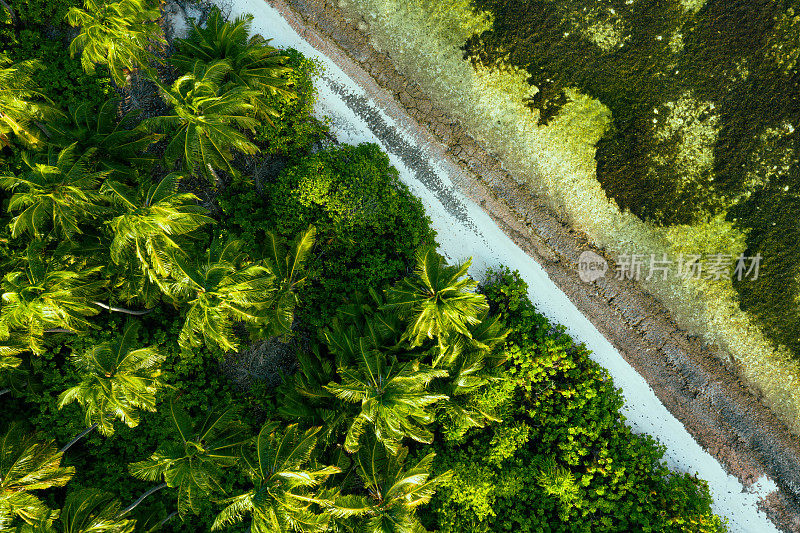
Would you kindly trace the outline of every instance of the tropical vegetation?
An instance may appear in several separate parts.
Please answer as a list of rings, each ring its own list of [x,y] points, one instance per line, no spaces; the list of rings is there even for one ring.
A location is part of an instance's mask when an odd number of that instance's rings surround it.
[[[251,16],[229,21],[215,8],[182,39],[166,42],[159,6],[136,0],[113,3],[34,0],[18,10],[0,9],[0,288],[0,530],[82,532],[250,530],[256,532],[538,531],[593,527],[593,531],[722,531],[704,481],[667,470],[660,447],[624,424],[621,396],[602,369],[534,309],[518,276],[501,270],[480,286],[469,275],[470,261],[450,266],[436,250],[435,234],[422,207],[377,145],[341,146],[329,135],[325,121],[315,117],[313,77],[320,67],[295,51],[279,51],[251,30]]]

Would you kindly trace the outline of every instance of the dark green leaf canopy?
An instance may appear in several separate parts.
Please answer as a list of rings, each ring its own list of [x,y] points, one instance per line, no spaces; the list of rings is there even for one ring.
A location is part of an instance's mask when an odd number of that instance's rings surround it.
[[[65,485],[73,475],[74,467],[61,467],[62,453],[58,452],[53,441],[40,441],[36,435],[29,432],[19,424],[13,424],[0,438],[0,530],[7,531],[17,517],[30,525],[54,516],[53,512],[37,497],[30,492]]]
[[[233,466],[238,460],[240,446],[248,439],[245,426],[237,420],[237,412],[231,408],[220,410],[208,410],[206,416],[200,420],[194,420],[171,399],[166,410],[167,418],[173,432],[172,439],[161,443],[154,453],[147,459],[129,465],[130,472],[135,477],[148,481],[164,480],[170,488],[178,488],[178,509],[182,516],[199,509],[200,500],[222,490],[219,483],[223,468]]]
[[[295,423],[282,429],[278,423],[268,423],[263,426],[255,442],[255,450],[244,455],[245,468],[253,482],[254,488],[245,493],[226,500],[227,506],[217,517],[212,528],[216,530],[242,520],[247,513],[252,515],[251,530],[255,533],[288,533],[293,532],[308,533],[329,531],[328,526],[329,515],[324,510],[334,502],[316,496],[314,490],[331,475],[341,472],[338,467],[330,466],[308,468],[308,464],[317,442],[318,427],[301,431]]]
[[[163,385],[159,379],[160,373],[158,366],[165,359],[154,347],[133,349],[140,323],[133,321],[128,323],[122,335],[112,342],[99,345],[79,353],[73,353],[69,360],[81,373],[81,382],[65,391],[59,396],[59,409],[76,400],[83,408],[86,425],[98,424],[99,431],[106,435],[113,433],[113,419],[119,419],[129,427],[135,427],[139,422],[139,410],[156,411],[156,394]]]

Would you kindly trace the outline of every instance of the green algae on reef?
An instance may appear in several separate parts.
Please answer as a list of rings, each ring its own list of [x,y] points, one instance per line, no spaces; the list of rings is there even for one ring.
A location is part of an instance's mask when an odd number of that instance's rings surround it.
[[[735,283],[742,309],[755,316],[772,340],[788,346],[800,358],[800,201],[797,196],[800,180],[800,0],[711,0],[689,4],[675,0],[473,0],[473,8],[492,15],[492,28],[467,40],[464,50],[474,63],[484,66],[511,65],[525,69],[539,91],[529,103],[540,110],[543,123],[555,116],[565,101],[565,89],[574,88],[601,101],[612,111],[612,125],[597,146],[597,177],[609,197],[644,220],[663,226],[701,223],[721,214],[747,235],[747,255],[761,254],[765,259],[759,280]]]

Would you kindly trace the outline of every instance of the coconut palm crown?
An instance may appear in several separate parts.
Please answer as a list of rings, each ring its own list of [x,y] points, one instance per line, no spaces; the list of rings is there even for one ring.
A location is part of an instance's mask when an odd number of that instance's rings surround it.
[[[95,149],[80,153],[76,143],[59,151],[51,150],[42,158],[27,153],[22,157],[28,170],[16,175],[9,173],[0,175],[0,186],[13,192],[8,205],[8,211],[23,211],[11,221],[12,238],[27,233],[35,238],[43,238],[48,232],[53,232],[55,236],[70,239],[77,234],[82,233],[81,224],[102,212],[102,198],[97,190],[107,175],[108,171],[94,171],[91,167],[91,159]]]
[[[183,171],[187,173],[199,172],[215,185],[219,180],[216,171],[222,169],[232,176],[239,175],[231,164],[235,151],[251,155],[257,153],[258,149],[242,130],[254,131],[259,121],[253,116],[254,108],[249,102],[253,96],[253,91],[239,86],[227,88],[220,85],[231,68],[226,61],[218,61],[207,65],[198,60],[192,71],[178,78],[170,88],[161,87],[164,97],[172,107],[172,114],[147,119],[142,123],[154,131],[168,131],[173,135],[166,148],[164,159],[172,163],[180,162]]]
[[[404,470],[409,448],[401,447],[394,456],[378,441],[373,440],[361,447],[354,459],[358,475],[369,495],[363,498],[347,497],[337,500],[337,507],[349,509],[352,515],[357,508],[364,517],[358,531],[365,533],[397,533],[426,532],[416,515],[416,509],[430,501],[438,485],[450,478],[449,471],[431,480],[430,475],[435,454],[431,453],[425,456],[409,469]],[[336,514],[336,507],[331,511]]]
[[[273,232],[267,232],[266,252],[263,263],[275,277],[275,283],[273,297],[267,308],[266,319],[268,326],[265,336],[279,336],[288,337],[292,332],[292,327],[295,309],[299,302],[297,292],[304,284],[306,280],[306,265],[314,245],[316,229],[311,225],[306,231],[298,235],[290,247],[285,246],[282,240]]]
[[[70,492],[67,496],[58,520],[61,526],[61,533],[134,533],[136,521],[119,517],[120,503],[109,493],[96,489],[89,488]]]
[[[121,0],[112,4],[97,0],[84,0],[84,8],[71,7],[66,17],[70,25],[80,28],[80,32],[70,44],[70,52],[73,57],[81,51],[81,65],[87,73],[94,74],[96,64],[106,65],[116,84],[122,86],[128,83],[127,72],[137,68],[150,69],[150,63],[156,58],[149,50],[153,45],[166,44],[161,28],[156,22],[161,16],[159,7],[148,0]]]
[[[176,254],[184,254],[179,238],[203,226],[215,222],[199,204],[195,194],[179,192],[180,175],[173,172],[151,187],[135,190],[115,181],[107,181],[104,185],[104,191],[118,207],[120,214],[106,222],[113,234],[110,250],[111,260],[123,270],[121,297],[126,300],[140,300],[148,307],[154,306],[164,288],[164,282],[175,269],[174,258]]]
[[[42,132],[36,123],[40,119],[57,115],[55,109],[51,107],[49,99],[37,89],[32,78],[33,74],[43,66],[38,60],[29,60],[14,62],[4,53],[0,53],[0,149],[11,144],[12,135],[25,145],[35,147],[42,145]]]
[[[76,401],[82,406],[86,425],[98,424],[98,430],[105,435],[113,434],[113,419],[119,419],[129,427],[135,427],[139,422],[139,410],[155,411],[157,391],[164,386],[159,379],[160,371],[158,366],[165,358],[153,347],[133,349],[140,323],[133,321],[128,323],[121,337],[110,343],[105,343],[71,355],[70,360],[80,373],[81,382],[65,391],[59,396],[59,408]]]
[[[440,346],[447,344],[448,338],[455,334],[471,337],[469,326],[480,322],[480,314],[489,309],[485,297],[472,291],[477,287],[477,283],[468,277],[467,272],[472,260],[459,265],[449,266],[441,255],[432,248],[427,247],[419,250],[416,255],[417,264],[414,276],[408,277],[387,291],[388,302],[380,308],[399,312],[408,319],[409,325],[404,336],[410,340],[412,346],[419,346],[427,339],[437,338]]]
[[[185,299],[188,310],[178,343],[185,349],[205,343],[218,346],[224,350],[234,350],[239,346],[232,329],[235,320],[257,324],[267,322],[262,309],[271,301],[274,277],[266,267],[256,263],[246,263],[246,255],[241,251],[242,243],[238,241],[215,242],[209,248],[205,260],[198,264],[194,264],[179,256],[175,256],[176,269],[175,282],[170,285],[169,291],[175,298]]]
[[[53,328],[61,328],[72,331],[84,331],[90,327],[87,317],[95,315],[99,312],[93,302],[106,282],[95,278],[99,268],[86,268],[78,272],[68,270],[69,266],[60,264],[54,257],[44,262],[34,247],[29,247],[27,260],[21,268],[5,275],[1,284],[3,305],[0,309],[0,320],[10,332],[16,332],[29,343],[29,347],[36,355],[43,351],[42,337],[46,330]]]
[[[52,441],[39,440],[38,436],[27,431],[20,424],[14,424],[8,428],[6,432],[0,436],[0,531],[9,531],[13,522],[17,517],[29,525],[52,519],[55,515],[32,491],[64,486],[74,474],[74,467],[61,467],[62,455]]]
[[[395,355],[388,355],[372,347],[367,338],[362,337],[353,343],[355,347],[356,359],[353,363],[338,367],[340,382],[331,382],[325,388],[340,400],[349,403],[360,403],[361,411],[351,423],[344,444],[345,451],[352,452],[359,450],[361,436],[368,427],[372,426],[376,438],[394,453],[398,450],[403,438],[408,437],[419,442],[431,443],[434,435],[426,426],[434,421],[434,409],[430,407],[437,402],[448,399],[447,395],[430,393],[426,387],[435,378],[448,376],[448,371],[428,367],[417,360],[400,363]]]
[[[252,90],[249,102],[253,105],[258,116],[271,122],[271,118],[279,115],[266,96],[275,96],[283,100],[290,100],[296,95],[289,86],[288,74],[293,70],[285,65],[287,56],[268,44],[270,41],[257,34],[251,36],[251,28],[253,16],[248,14],[238,17],[232,22],[225,20],[219,8],[213,7],[203,28],[192,21],[192,28],[187,38],[176,40],[177,53],[170,58],[171,63],[184,72],[192,71],[195,61],[200,60],[207,64],[222,60],[228,62],[231,67],[223,82],[224,87],[245,87]]]
[[[178,509],[181,516],[199,511],[201,498],[208,498],[213,492],[221,492],[220,480],[222,469],[235,465],[239,457],[239,448],[248,439],[245,427],[237,420],[238,416],[234,409],[218,410],[209,410],[203,419],[195,421],[171,399],[167,409],[167,417],[173,431],[173,438],[162,442],[149,458],[129,465],[129,470],[134,477],[148,481],[163,480],[169,487],[178,489]]]
[[[292,532],[311,533],[328,531],[329,516],[324,509],[333,502],[315,496],[314,490],[331,475],[340,472],[339,467],[329,466],[308,468],[309,460],[317,442],[318,427],[301,431],[295,423],[282,429],[280,423],[266,423],[260,431],[255,443],[255,453],[246,453],[243,457],[245,469],[254,483],[253,489],[225,501],[228,505],[215,519],[212,531],[242,521],[247,513],[253,515],[250,530],[254,533],[288,533]],[[315,504],[320,507],[316,510],[312,509]]]
[[[120,116],[120,98],[110,98],[97,106],[84,101],[69,107],[68,112],[62,119],[47,124],[51,135],[50,143],[64,149],[76,142],[79,153],[96,147],[93,156],[101,170],[112,171],[112,177],[135,178],[140,169],[148,169],[156,158],[144,153],[149,146],[160,139],[161,135],[148,132],[137,122],[138,110],[132,110]]]

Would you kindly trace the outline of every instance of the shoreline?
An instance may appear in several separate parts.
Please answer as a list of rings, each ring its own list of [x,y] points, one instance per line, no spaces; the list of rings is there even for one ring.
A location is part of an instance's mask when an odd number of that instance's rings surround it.
[[[446,112],[435,108],[424,94],[396,72],[385,54],[374,51],[364,33],[348,24],[332,1],[294,0],[271,0],[267,3],[276,8],[300,35],[350,76],[388,115],[403,122],[405,127],[417,133],[434,154],[458,168],[456,187],[477,203],[520,248],[544,268],[546,273],[638,373],[644,378],[665,407],[682,422],[693,438],[743,483],[751,487],[766,475],[777,482],[778,490],[770,494],[763,508],[774,522],[786,531],[800,531],[800,471],[800,446],[782,423],[737,379],[733,370],[725,368],[709,347],[677,327],[662,305],[633,282],[604,277],[592,284],[579,281],[575,265],[582,250],[601,252],[589,244],[587,237],[572,230],[550,209],[503,170],[501,162],[484,151]]]

